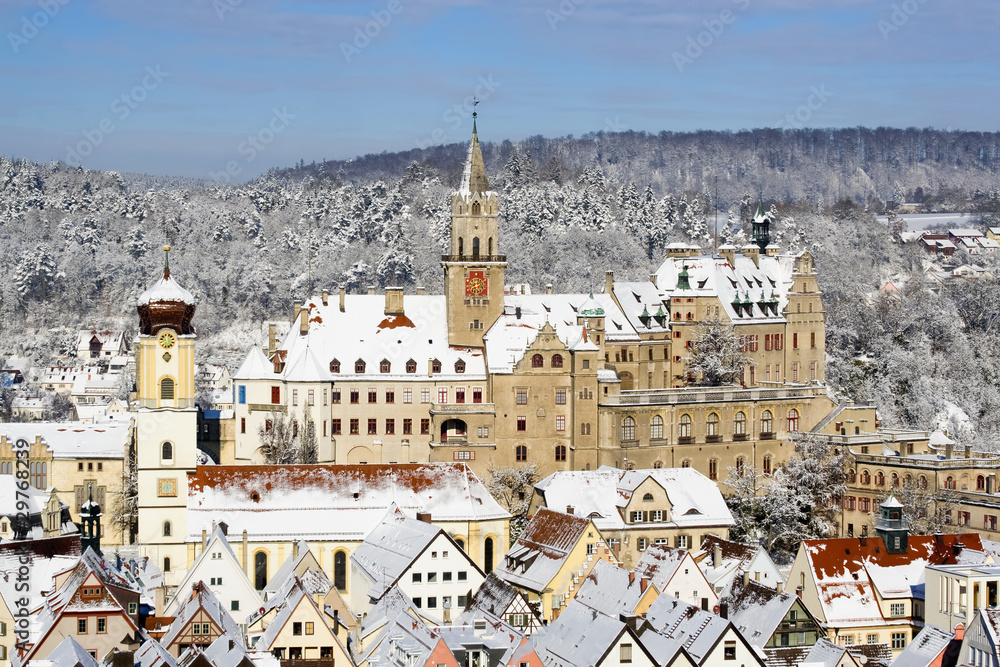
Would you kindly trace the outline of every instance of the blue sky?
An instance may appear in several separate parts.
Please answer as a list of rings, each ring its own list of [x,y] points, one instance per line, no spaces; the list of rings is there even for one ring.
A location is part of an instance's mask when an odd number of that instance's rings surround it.
[[[991,131],[999,129],[1000,4],[994,0],[899,0],[895,2],[778,0],[375,0],[368,2],[301,0],[4,0],[0,5],[0,153],[10,156],[78,162],[89,168],[245,180],[272,167],[466,140],[469,128],[467,100],[478,93],[481,137],[492,141],[625,129],[655,132],[766,127],[912,126]]]

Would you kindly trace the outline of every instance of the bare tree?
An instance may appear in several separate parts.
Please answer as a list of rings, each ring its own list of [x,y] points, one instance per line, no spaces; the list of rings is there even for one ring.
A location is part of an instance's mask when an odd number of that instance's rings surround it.
[[[130,544],[134,543],[138,527],[138,489],[136,459],[134,447],[130,444],[124,458],[119,487],[116,497],[111,509],[111,523]]]
[[[702,322],[696,330],[692,347],[686,361],[686,372],[693,376],[701,376],[700,384],[715,386],[734,383],[745,367],[754,362],[744,351],[744,343],[732,324],[723,322],[716,317]]]
[[[491,463],[488,469],[487,477],[485,481],[487,488],[495,500],[511,513],[512,517],[510,527],[510,544],[514,543],[528,522],[527,514],[530,507],[534,484],[539,479],[539,469],[537,463],[521,466],[508,466],[496,467]]]
[[[297,421],[293,418],[288,418],[280,412],[272,411],[258,430],[262,454],[266,463],[271,464],[289,464],[297,462],[299,450],[298,445]]]

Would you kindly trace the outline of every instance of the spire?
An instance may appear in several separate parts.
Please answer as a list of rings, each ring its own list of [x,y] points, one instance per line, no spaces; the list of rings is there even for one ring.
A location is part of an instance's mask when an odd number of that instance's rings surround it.
[[[484,163],[478,138],[476,122],[477,112],[473,111],[473,129],[469,148],[460,189],[461,194],[484,193],[490,190]],[[476,106],[479,101],[475,101]]]
[[[682,270],[678,276],[678,279],[676,287],[677,290],[691,290],[691,288],[689,280],[689,276],[686,262],[682,266]]]
[[[759,247],[761,252],[765,251],[771,240],[769,231],[769,227],[771,222],[771,217],[769,213],[765,211],[762,196],[762,188],[759,194],[757,213],[756,211],[752,221],[752,237],[753,243]]]
[[[163,249],[165,253],[164,272],[163,276],[165,280],[170,278],[169,261],[169,253],[170,249],[171,249],[169,245],[164,245]]]

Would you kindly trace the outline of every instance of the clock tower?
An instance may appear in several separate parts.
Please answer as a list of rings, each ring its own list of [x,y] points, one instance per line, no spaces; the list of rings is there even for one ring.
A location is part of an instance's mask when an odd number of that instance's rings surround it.
[[[136,462],[138,486],[138,542],[145,555],[153,559],[163,571],[168,594],[179,583],[187,568],[186,521],[187,475],[197,470],[197,409],[195,405],[194,361],[196,334],[191,322],[195,311],[195,299],[171,277],[169,264],[166,260],[162,278],[138,299],[139,332],[134,344],[136,363]]]
[[[490,190],[478,139],[474,112],[473,130],[460,188],[451,195],[451,253],[441,258],[445,274],[445,291],[450,345],[482,347],[484,334],[504,311],[504,273],[507,258],[499,253],[498,224],[498,200],[496,192]]]

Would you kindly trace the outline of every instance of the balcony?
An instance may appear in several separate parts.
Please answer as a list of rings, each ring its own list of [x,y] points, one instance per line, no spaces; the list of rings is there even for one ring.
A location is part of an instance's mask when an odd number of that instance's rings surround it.
[[[687,445],[694,444],[695,440],[694,436],[680,436],[678,439],[678,444],[683,445]]]
[[[717,443],[722,442],[722,435],[707,435],[705,441],[707,443]]]
[[[445,404],[437,403],[432,403],[429,411],[431,415],[454,415],[495,414],[495,403],[449,403]]]
[[[810,398],[826,394],[826,388],[819,385],[802,385],[777,388],[756,388],[748,389],[737,386],[717,387],[710,388],[700,387],[648,390],[626,390],[616,394],[602,397],[601,404],[610,406],[623,405],[668,405],[731,402],[752,402]]]
[[[740,442],[747,441],[748,439],[748,435],[744,433],[740,434],[734,434],[732,438],[734,442]]]
[[[772,440],[775,438],[775,434],[772,430],[767,432],[759,432],[759,440]]]
[[[462,254],[460,255],[441,255],[441,262],[484,263],[506,263],[506,255]]]

